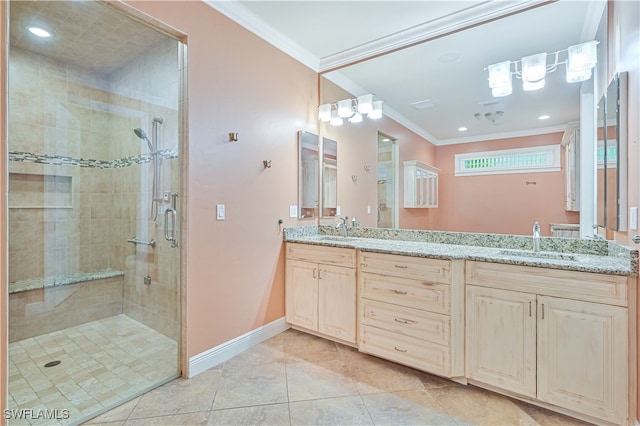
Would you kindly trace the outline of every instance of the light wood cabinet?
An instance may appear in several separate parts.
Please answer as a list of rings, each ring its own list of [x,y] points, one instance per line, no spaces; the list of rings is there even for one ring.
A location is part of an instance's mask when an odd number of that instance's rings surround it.
[[[356,285],[355,250],[340,248],[288,243],[287,248],[285,287],[286,319],[292,326],[346,343],[356,344]]]
[[[550,404],[550,408],[560,407],[584,416],[617,424],[629,424],[630,412],[636,412],[628,395],[634,394],[635,356],[629,350],[629,340],[635,327],[629,322],[628,297],[630,292],[636,292],[626,277],[467,261],[466,278],[467,285],[466,352],[467,376],[470,380]],[[504,290],[507,282],[514,290]]]
[[[467,369],[467,377],[526,396],[536,397],[536,340],[535,295],[482,287],[467,286],[467,314],[466,323],[467,351],[466,355]]]
[[[359,252],[359,317],[360,321],[359,344],[360,351],[374,355],[422,370],[448,377],[464,376],[463,283],[463,262],[377,253]]]
[[[414,160],[409,161],[404,161],[404,208],[438,208],[438,191],[439,169]]]

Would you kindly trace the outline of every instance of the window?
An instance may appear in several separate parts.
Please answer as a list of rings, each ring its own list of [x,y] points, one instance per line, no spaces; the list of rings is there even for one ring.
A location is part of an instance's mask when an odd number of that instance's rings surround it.
[[[455,176],[520,173],[542,172],[561,171],[560,156],[560,145],[550,145],[533,147],[460,154],[455,154]]]

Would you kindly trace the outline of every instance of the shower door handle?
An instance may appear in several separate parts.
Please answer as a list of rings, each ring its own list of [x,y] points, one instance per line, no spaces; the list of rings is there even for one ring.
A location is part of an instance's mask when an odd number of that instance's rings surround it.
[[[167,208],[165,211],[164,229],[165,239],[171,243],[170,247],[175,248],[177,245],[177,211],[173,208]],[[168,225],[171,220],[171,227]]]

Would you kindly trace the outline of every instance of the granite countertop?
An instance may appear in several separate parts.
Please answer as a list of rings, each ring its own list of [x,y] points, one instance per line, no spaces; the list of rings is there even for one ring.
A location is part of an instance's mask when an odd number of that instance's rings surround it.
[[[542,251],[536,254],[529,250],[508,247],[488,247],[477,245],[469,245],[438,243],[422,241],[412,241],[383,238],[340,237],[335,235],[317,234],[307,235],[301,234],[284,237],[286,242],[302,243],[338,247],[354,248],[363,251],[384,253],[441,259],[457,259],[479,261],[548,268],[618,275],[637,275],[637,259],[622,254],[614,255],[603,255],[554,251]]]

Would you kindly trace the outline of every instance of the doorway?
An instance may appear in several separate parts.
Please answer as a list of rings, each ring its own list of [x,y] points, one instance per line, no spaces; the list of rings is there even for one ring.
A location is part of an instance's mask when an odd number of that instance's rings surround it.
[[[378,131],[377,152],[377,228],[398,228],[398,167],[398,144],[396,139]]]

